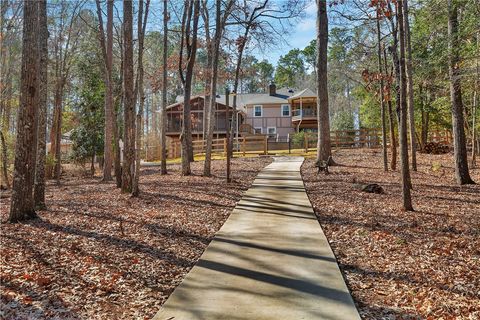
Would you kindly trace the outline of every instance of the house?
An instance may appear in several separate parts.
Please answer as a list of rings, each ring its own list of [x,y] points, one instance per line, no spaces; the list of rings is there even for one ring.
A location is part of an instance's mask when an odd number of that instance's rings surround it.
[[[204,128],[206,128],[206,118],[204,117],[205,101],[206,100],[205,96],[200,95],[192,96],[190,101],[191,113],[192,138],[195,140],[202,140],[203,138]],[[176,103],[167,106],[167,119],[166,134],[171,140],[176,141],[180,139],[183,123],[183,98],[178,97]],[[228,122],[231,123],[231,120],[233,114],[232,107],[227,108],[224,103],[217,98],[216,105],[216,109],[214,119],[214,134],[215,138],[226,137],[227,119],[231,119]]]
[[[311,89],[305,89],[301,91],[285,88],[277,90],[275,84],[271,84],[267,93],[257,93],[237,94],[237,127],[233,133],[238,136],[251,135],[268,135],[269,140],[280,141],[287,141],[290,134],[301,131],[315,131],[317,127],[316,108],[316,95]],[[227,122],[231,123],[233,112],[231,107],[233,96],[229,100],[229,107],[226,106],[225,95],[217,95],[216,104],[214,137],[218,138],[225,137]],[[205,102],[205,96],[198,95],[191,98],[192,120],[192,135],[194,139],[203,139],[203,130],[205,123],[203,114]],[[177,102],[167,107],[167,135],[177,140],[180,135],[182,124],[182,113],[183,103],[179,97]]]

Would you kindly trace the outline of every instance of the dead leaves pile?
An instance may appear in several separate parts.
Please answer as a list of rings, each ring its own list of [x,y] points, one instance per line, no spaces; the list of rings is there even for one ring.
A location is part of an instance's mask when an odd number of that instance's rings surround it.
[[[418,172],[412,172],[413,189],[412,194],[415,212],[402,212],[401,207],[400,171],[383,172],[381,151],[376,150],[341,150],[335,154],[334,160],[342,166],[331,167],[331,175],[316,174],[313,160],[307,160],[301,168],[308,194],[320,222],[335,253],[363,319],[480,319],[480,185],[460,186],[455,184],[452,154],[440,155],[419,154]],[[352,188],[353,182],[377,183],[385,189],[385,195],[364,193]],[[470,170],[474,179],[480,184],[480,169]],[[432,163],[440,163],[443,174],[431,170]]]
[[[0,319],[150,319],[199,258],[217,230],[221,227],[244,191],[248,189],[258,172],[272,160],[265,158],[233,159],[232,168],[234,183],[227,184],[224,177],[225,161],[212,161],[212,169],[215,176],[211,178],[200,177],[204,163],[195,163],[191,166],[195,176],[181,177],[179,165],[169,166],[170,174],[162,177],[157,166],[142,169],[140,198],[133,198],[120,192],[112,183],[100,183],[99,179],[84,179],[70,178],[64,181],[61,186],[48,185],[47,204],[50,210],[39,212],[41,219],[22,224],[1,223],[0,270],[1,284]],[[9,206],[9,199],[1,199],[1,220],[6,221]]]

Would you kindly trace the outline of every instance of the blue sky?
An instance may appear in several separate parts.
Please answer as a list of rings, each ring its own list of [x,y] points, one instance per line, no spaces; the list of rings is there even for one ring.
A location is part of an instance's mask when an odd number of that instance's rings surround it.
[[[260,60],[266,59],[276,67],[277,62],[281,55],[285,55],[289,50],[296,48],[302,49],[308,45],[316,36],[316,5],[315,1],[311,1],[306,10],[306,15],[301,20],[295,27],[291,34],[287,38],[288,42],[283,46],[279,49],[275,49],[264,53],[259,53],[253,54]]]

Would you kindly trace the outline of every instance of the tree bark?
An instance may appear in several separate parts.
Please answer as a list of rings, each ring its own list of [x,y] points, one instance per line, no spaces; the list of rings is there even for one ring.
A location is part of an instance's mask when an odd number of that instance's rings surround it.
[[[192,160],[192,153],[191,149],[192,145],[191,126],[190,97],[191,99],[191,87],[197,48],[197,40],[199,13],[199,1],[186,1],[185,5],[186,5],[182,19],[181,58],[179,62],[179,71],[182,81],[184,89],[183,115],[183,123],[181,136],[182,156],[182,175],[191,175],[191,170],[190,163]],[[183,47],[185,43],[187,54],[187,65],[185,73],[185,77],[183,77],[183,68],[182,63]]]
[[[144,80],[143,57],[145,29],[148,17],[149,5],[150,0],[146,0],[145,9],[145,14],[143,14],[143,0],[139,0],[138,25],[138,85],[137,85],[139,96],[139,106],[136,118],[136,138],[135,161],[135,173],[132,191],[132,196],[139,196],[140,165],[141,159],[143,128],[142,116],[144,112],[145,95],[143,82]]]
[[[450,92],[452,108],[452,119],[454,146],[455,170],[457,183],[462,185],[467,184],[473,184],[474,182],[471,178],[469,173],[466,143],[465,129],[464,128],[465,124],[464,120],[462,95],[461,86],[460,61],[458,31],[458,7],[456,2],[452,0],[448,0],[448,17],[449,61]]]
[[[391,160],[390,164],[391,170],[396,170],[397,153],[397,149],[395,131],[395,120],[393,110],[391,95],[391,85],[389,81],[388,93],[389,91],[389,98],[387,102],[388,108],[389,130],[390,140]],[[386,51],[384,48],[383,55],[385,70],[386,72],[388,69],[388,65]],[[388,74],[392,77],[393,70]]]
[[[402,187],[403,209],[407,211],[413,211],[412,201],[410,192],[411,184],[409,168],[409,164],[407,134],[407,84],[405,58],[405,37],[403,7],[402,0],[397,0],[397,10],[398,28],[400,48],[400,57],[399,61],[400,73],[400,100],[399,129],[400,151],[401,167]]]
[[[122,119],[121,114],[124,103],[123,80],[123,69],[124,61],[123,44],[120,40],[119,43],[121,55],[120,68],[121,72],[120,73],[119,86],[117,87],[118,93],[115,100],[114,105],[113,137],[114,143],[114,167],[116,182],[116,187],[121,189],[122,185],[122,174],[121,151],[119,142],[121,134],[120,125]]]
[[[53,175],[55,179],[59,182],[60,177],[61,173],[61,144],[62,112],[64,84],[64,79],[62,75],[58,75],[56,79],[55,89],[54,104],[54,112],[52,128],[50,136],[51,138],[51,145],[50,152],[53,156],[55,160]]]
[[[210,97],[209,102],[207,122],[206,150],[203,176],[211,176],[211,164],[213,132],[215,123],[216,103],[216,90],[218,75],[219,48],[223,29],[221,25],[221,0],[216,0],[216,29],[212,45],[212,62],[211,75],[209,87],[209,93]]]
[[[9,218],[9,222],[16,222],[25,220],[36,217],[33,195],[33,185],[35,173],[35,166],[37,141],[37,124],[38,102],[39,93],[38,86],[38,66],[39,62],[38,55],[37,33],[38,21],[38,7],[37,2],[25,0],[23,4],[23,36],[21,78],[20,86],[21,90],[20,103],[17,121],[17,138],[16,143],[12,194]]]
[[[203,176],[211,176],[211,164],[213,135],[216,119],[216,97],[217,93],[216,90],[218,75],[219,54],[220,50],[220,45],[225,28],[227,19],[231,12],[233,1],[229,0],[225,5],[225,8],[222,15],[221,5],[223,1],[219,0],[216,0],[216,18],[215,33],[212,45],[212,62],[210,87],[208,91],[210,95],[208,112],[207,125],[206,148]]]
[[[429,103],[428,92],[423,93],[423,87],[421,84],[420,88],[421,106],[421,139],[421,148],[423,149],[428,142],[429,120],[430,116],[428,111],[427,110],[428,106],[429,108]]]
[[[167,0],[163,0],[163,7],[163,26],[164,30],[163,41],[163,49],[162,56],[163,60],[162,85],[161,122],[161,130],[160,134],[161,148],[161,174],[163,175],[167,174],[167,163],[166,140],[166,135],[167,115],[166,111],[167,103],[167,75],[168,69],[167,58],[168,36],[168,7]]]
[[[472,125],[472,152],[471,167],[474,168],[476,167],[476,157],[478,152],[477,147],[477,135],[476,130],[477,122],[476,124],[477,119],[478,99],[478,89],[480,86],[480,62],[479,64],[480,57],[477,57],[476,62],[476,78],[474,87],[473,100],[473,108],[472,112],[473,116]],[[480,49],[480,31],[477,31],[477,53]]]
[[[120,135],[118,122],[119,120],[117,107],[114,104],[113,134],[114,150],[113,148],[114,156],[114,167],[116,182],[116,186],[117,188],[121,188],[122,182],[122,173],[121,156],[121,152],[119,144],[119,139]]]
[[[107,15],[106,38],[104,31],[102,13],[99,0],[96,1],[97,10],[97,14],[99,21],[99,33],[100,45],[102,49],[104,64],[104,81],[106,90],[105,95],[105,117],[104,140],[104,154],[103,181],[112,181],[112,165],[113,147],[112,149],[114,118],[112,71],[113,47],[113,0],[107,0]]]
[[[326,0],[317,0],[317,55],[316,59],[317,71],[317,113],[318,131],[317,154],[317,161],[328,161],[331,157],[330,127],[329,118],[328,93],[327,76],[327,61],[328,39],[328,26],[327,7]]]
[[[123,25],[123,45],[124,53],[123,72],[124,94],[124,147],[123,154],[122,177],[122,192],[127,193],[131,193],[133,184],[135,161],[134,162],[135,152],[135,107],[134,84],[133,57],[133,17],[132,0],[123,0],[123,14],[124,18]]]
[[[45,196],[45,171],[46,149],[46,129],[47,107],[48,88],[47,84],[48,70],[48,38],[47,15],[47,7],[46,0],[39,0],[38,3],[39,8],[38,29],[38,34],[39,40],[38,44],[39,56],[39,69],[38,71],[39,91],[37,142],[36,167],[35,172],[34,197],[35,208],[41,210],[46,209]]]
[[[11,187],[8,175],[8,169],[7,171],[8,165],[8,158],[7,147],[3,131],[1,129],[0,132],[0,140],[2,151],[2,177],[5,184],[8,189]]]
[[[412,162],[411,165],[413,171],[417,171],[416,148],[417,148],[415,130],[414,103],[413,71],[412,60],[411,38],[409,21],[408,0],[403,0],[404,18],[405,41],[406,55],[406,63],[407,85],[407,93],[408,97],[407,104],[408,110],[409,132],[410,144],[411,158]]]
[[[377,44],[378,42],[377,52],[378,66],[380,77],[380,103],[381,111],[382,133],[382,148],[383,162],[384,172],[388,171],[388,164],[387,145],[387,141],[385,109],[384,87],[384,83],[383,76],[384,78],[382,63],[382,54],[381,33],[380,22],[379,9],[377,8],[376,22],[377,34]]]

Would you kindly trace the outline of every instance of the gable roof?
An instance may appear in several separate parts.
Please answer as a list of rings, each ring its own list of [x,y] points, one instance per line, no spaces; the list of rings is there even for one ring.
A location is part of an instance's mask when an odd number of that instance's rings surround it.
[[[236,95],[237,99],[237,109],[240,111],[245,111],[246,105],[259,104],[288,104],[289,100],[302,97],[316,97],[316,94],[312,90],[308,88],[301,91],[297,91],[290,88],[284,87],[277,90],[275,95],[271,95],[268,93],[242,93]],[[177,96],[176,103],[169,105],[166,109],[172,108],[179,105],[183,103],[183,96]],[[224,105],[226,104],[225,95],[223,94],[218,96],[217,94],[216,103]],[[191,99],[202,98],[200,99],[205,99],[205,95],[196,95],[191,97]],[[233,100],[233,96],[230,96],[229,102],[230,108]]]
[[[316,98],[317,96],[311,89],[307,88],[297,93],[296,94],[289,97],[288,100],[291,100],[301,98]]]

